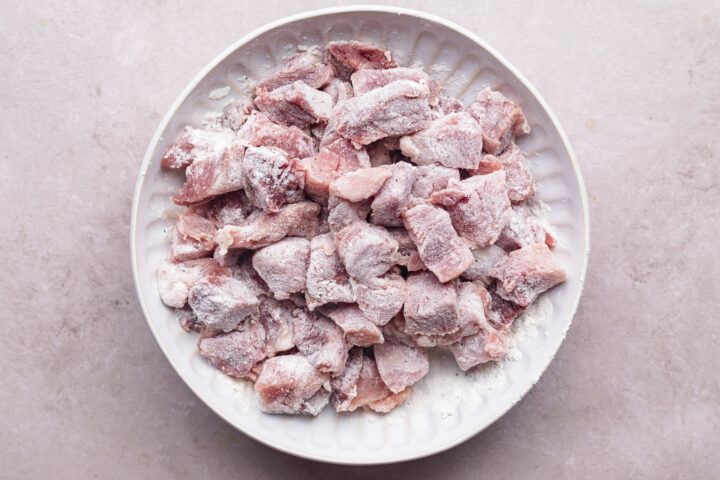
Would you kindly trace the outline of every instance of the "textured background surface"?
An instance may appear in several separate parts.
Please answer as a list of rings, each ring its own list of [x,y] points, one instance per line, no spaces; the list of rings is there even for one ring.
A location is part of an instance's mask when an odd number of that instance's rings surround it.
[[[281,16],[329,5],[321,1],[265,2],[117,2],[79,7],[63,2],[0,2],[0,203],[0,238],[6,251],[0,277],[3,336],[0,349],[0,478],[298,478],[539,478],[672,478],[720,476],[720,364],[717,302],[720,297],[720,259],[714,251],[720,234],[720,150],[716,144],[720,112],[720,7],[714,1],[617,3],[591,2],[419,2],[402,4],[442,15],[475,31],[508,58],[540,90],[565,127],[583,169],[590,197],[592,249],[585,295],[567,339],[545,375],[525,399],[489,429],[455,449],[424,460],[384,467],[350,468],[322,465],[280,454],[249,439],[220,420],[196,398],[171,369],[150,334],[135,298],[129,261],[128,222],[135,176],[156,125],[187,82],[216,54],[245,33]]]

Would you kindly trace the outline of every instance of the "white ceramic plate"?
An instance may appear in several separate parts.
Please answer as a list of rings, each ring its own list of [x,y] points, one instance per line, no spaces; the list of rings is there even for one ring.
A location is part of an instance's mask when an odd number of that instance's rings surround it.
[[[146,153],[136,187],[131,218],[131,247],[134,277],[141,306],[157,342],[181,378],[215,412],[244,433],[278,450],[310,459],[342,464],[372,464],[396,462],[430,455],[452,447],[480,432],[512,407],[535,384],[562,343],[576,309],[582,290],[589,248],[587,199],[581,175],[565,134],[537,91],[501,56],[471,32],[438,17],[406,9],[370,6],[326,9],[282,19],[251,33],[224,51],[199,73],[171,107],[157,130]],[[269,415],[257,410],[251,388],[218,372],[197,354],[196,336],[182,331],[171,310],[163,305],[157,293],[156,270],[167,256],[176,209],[170,199],[172,192],[182,185],[183,175],[162,170],[159,163],[163,152],[187,125],[199,126],[208,111],[217,111],[232,98],[241,99],[250,95],[253,82],[270,72],[284,57],[301,49],[340,39],[357,39],[372,42],[391,49],[401,65],[420,64],[443,85],[445,94],[457,96],[466,104],[484,85],[495,87],[522,106],[533,131],[518,143],[529,156],[538,188],[537,197],[551,207],[548,216],[560,240],[553,252],[569,275],[567,281],[539,299],[543,311],[552,306],[552,314],[539,317],[519,320],[511,358],[464,376],[447,356],[434,355],[429,375],[416,387],[408,403],[384,416],[367,412],[339,415],[329,408],[316,418]],[[213,101],[210,93],[230,86],[229,96]]]

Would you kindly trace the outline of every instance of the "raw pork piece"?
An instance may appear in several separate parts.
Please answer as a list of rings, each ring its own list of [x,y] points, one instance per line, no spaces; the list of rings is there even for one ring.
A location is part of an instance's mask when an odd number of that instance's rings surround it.
[[[378,276],[388,271],[393,264],[398,248],[398,244],[384,228],[375,226],[361,221],[356,221],[336,233],[335,238],[338,253],[348,273],[359,280],[367,280]]]
[[[181,327],[187,332],[193,331],[200,332],[201,330],[201,326],[198,322],[197,317],[189,306],[185,305],[184,307],[180,308],[176,308],[176,317],[179,322]]]
[[[355,347],[350,350],[343,372],[339,375],[331,379],[332,397],[332,402],[337,412],[347,411],[348,406],[357,394],[357,384],[363,364],[363,349]]]
[[[184,188],[172,198],[173,202],[179,205],[189,205],[202,203],[218,195],[242,189],[244,185],[242,171],[244,148],[239,141],[235,141],[222,151],[215,151],[205,156],[197,158],[186,170],[186,182]]]
[[[254,291],[241,281],[229,276],[208,276],[195,283],[188,296],[188,302],[198,318],[198,322],[203,326],[216,331],[226,332],[234,329],[250,315],[257,312],[260,301]]]
[[[229,270],[231,276],[241,281],[257,295],[271,296],[271,294],[266,283],[259,275],[252,265],[252,261],[253,251],[242,252],[238,260]]]
[[[331,96],[334,106],[354,96],[354,92],[351,84],[338,78],[334,78],[322,89]]]
[[[530,128],[520,107],[508,99],[499,92],[486,88],[480,92],[468,108],[468,112],[478,121],[482,129],[484,150],[490,153],[500,153],[509,145],[515,135],[521,135],[530,133]]]
[[[323,384],[329,380],[329,376],[316,370],[307,358],[299,354],[277,356],[266,360],[254,386],[261,410],[272,413],[293,414],[300,413],[304,402],[309,399],[322,388]]]
[[[357,383],[357,394],[348,407],[347,411],[353,411],[370,403],[385,399],[391,395],[392,393],[383,382],[376,365],[375,360],[367,356],[363,356],[362,363],[362,368]]]
[[[170,254],[171,261],[175,262],[189,260],[204,257],[210,255],[214,250],[216,245],[215,236],[217,229],[213,222],[191,211],[185,211],[179,215],[174,228],[174,232]]]
[[[308,308],[312,311],[315,307],[328,303],[339,302],[349,303],[354,301],[352,288],[349,282],[349,277],[337,253],[332,233],[315,236],[310,243],[310,254],[306,285],[306,300]]]
[[[171,145],[165,153],[161,160],[161,166],[167,168],[184,168],[192,164],[197,158],[201,158],[206,156],[213,152],[221,153],[233,139],[234,132],[227,130],[215,131],[191,128],[188,127],[180,139]]]
[[[476,158],[476,162],[473,166],[473,168],[468,170],[468,175],[484,175],[492,173],[499,170],[503,170],[503,165],[499,159],[495,155],[484,153],[482,155]]]
[[[212,220],[219,229],[227,225],[239,225],[254,209],[254,207],[243,190],[228,193],[217,197],[212,200],[209,207],[208,218]]]
[[[387,387],[394,393],[398,393],[402,391],[407,387],[415,383],[425,376],[429,370],[429,362],[427,352],[423,349],[406,345],[401,343],[388,343],[374,345],[373,349],[375,360],[380,376]]]
[[[416,179],[415,167],[405,162],[398,162],[389,167],[392,175],[382,186],[375,197],[371,206],[372,212],[370,220],[373,224],[398,227],[403,225],[400,213],[409,199],[411,191]]]
[[[285,300],[289,298],[291,294],[305,290],[310,254],[310,243],[307,239],[299,237],[287,237],[273,244],[258,250],[253,254],[252,263],[254,268],[266,283],[276,299]]]
[[[324,59],[325,63],[331,65],[334,71],[335,76],[344,80],[349,80],[352,73],[358,70],[371,69],[384,69],[397,67],[397,63],[393,60],[391,52],[388,50],[381,49],[371,44],[357,41],[335,41],[327,44]]]
[[[300,413],[308,414],[316,417],[329,403],[331,392],[323,386],[311,397],[302,403]]]
[[[171,307],[182,308],[186,302],[190,291],[197,282],[202,278],[206,276],[223,275],[229,273],[227,269],[221,266],[214,260],[210,258],[200,258],[202,259],[190,260],[176,263],[172,262],[165,262],[158,270],[157,277],[159,294],[163,303]]]
[[[420,204],[404,211],[402,215],[405,226],[418,249],[418,253],[424,265],[442,282],[446,282],[457,277],[473,263],[473,256],[468,246],[457,234],[453,227],[450,216],[445,210],[429,205]]]
[[[343,138],[335,129],[334,125],[335,123],[334,115],[335,111],[336,111],[334,106],[333,112],[325,125],[322,136],[320,137],[320,141],[319,146],[321,148]],[[320,123],[316,125],[324,125]]]
[[[508,329],[515,318],[525,311],[526,307],[517,304],[511,301],[506,300],[497,294],[497,288],[503,288],[496,283],[490,286],[491,307],[488,313],[488,319],[493,326],[499,329],[503,328]]]
[[[440,96],[438,102],[438,108],[443,115],[447,115],[452,113],[463,112],[463,106],[461,102],[457,99],[453,97],[445,96]]]
[[[257,84],[255,91],[258,96],[263,91],[271,91],[277,88],[294,83],[296,81],[301,81],[313,88],[319,89],[328,84],[333,77],[333,72],[331,67],[322,63],[313,55],[309,53],[300,53],[292,56],[285,60],[277,71]]]
[[[265,330],[260,323],[253,321],[240,331],[235,331],[213,337],[206,337],[199,340],[198,346],[201,354],[209,360],[215,366],[228,375],[239,378],[246,377],[256,363],[264,359],[266,355],[265,345],[266,337]]]
[[[539,221],[524,204],[520,204],[512,207],[507,224],[500,234],[496,244],[507,251],[511,251],[526,246],[536,243],[545,243],[550,247],[554,246],[555,240],[544,228]]]
[[[508,196],[512,202],[519,202],[527,199],[533,196],[535,192],[535,188],[528,161],[520,150],[521,149],[512,143],[498,158],[506,174],[506,181],[508,188]]]
[[[390,271],[384,275],[374,278],[367,278],[363,280],[350,279],[354,292],[355,300],[365,317],[377,325],[383,325],[387,323],[402,309],[407,293],[405,282],[402,276],[394,271]]]
[[[236,131],[240,129],[245,123],[250,115],[254,111],[253,103],[249,101],[243,103],[235,101],[229,103],[223,108],[220,120],[223,127]]]
[[[447,167],[470,169],[476,164],[476,159],[482,155],[483,136],[480,126],[471,115],[465,112],[460,112],[447,115],[435,120],[426,128],[414,134],[402,137],[400,143],[402,153],[410,158],[416,165],[427,165],[439,163]]]
[[[429,199],[432,193],[446,188],[447,184],[450,179],[460,180],[460,175],[458,169],[444,167],[437,165],[415,167],[416,180],[412,188],[411,196],[420,199]]]
[[[503,298],[522,306],[526,306],[533,302],[539,294],[565,281],[566,275],[553,256],[546,244],[536,243],[511,252],[494,266],[488,275],[499,280],[497,287],[497,294]]]
[[[261,209],[273,212],[277,212],[285,203],[294,203],[304,200],[304,171],[299,161],[294,158],[290,158],[280,149],[269,147],[248,147],[243,162],[243,173],[245,181],[245,191],[252,202]]]
[[[489,272],[496,263],[506,255],[506,252],[501,248],[495,245],[490,245],[486,247],[482,247],[470,248],[474,258],[474,262],[462,275],[462,277],[469,280],[477,280],[486,285],[490,285],[494,280],[488,276]]]
[[[394,164],[391,152],[386,146],[381,143],[383,141],[379,141],[369,144],[367,147],[367,151],[370,159],[370,163],[372,167],[377,167],[385,165],[390,165]]]
[[[328,145],[323,147],[316,156],[303,159],[303,164],[306,170],[305,185],[305,191],[312,199],[320,203],[327,203],[330,183],[335,179],[349,172],[362,168],[371,167],[368,155],[364,148],[357,150],[349,140],[339,139]]]
[[[343,330],[332,321],[322,316],[303,309],[298,309],[294,312],[293,323],[293,336],[296,347],[319,371],[336,375],[341,373],[348,357],[348,347],[345,341]]]
[[[388,231],[391,235],[398,243],[399,246],[395,261],[397,265],[407,266],[410,258],[413,254],[417,255],[417,249],[410,236],[404,228],[388,228]]]
[[[357,71],[351,75],[351,80],[355,96],[362,95],[370,91],[384,86],[398,80],[408,80],[422,84],[427,85],[429,90],[429,105],[437,105],[440,86],[436,81],[432,79],[420,68],[404,68],[402,67],[383,70],[371,70],[369,69]]]
[[[450,215],[453,226],[459,235],[473,244],[479,246],[485,246],[495,242],[503,229],[508,223],[510,215],[510,202],[505,181],[505,171],[500,171],[486,175],[474,176],[462,181],[450,180],[446,189],[433,193],[431,199],[433,203],[444,206]]]
[[[318,204],[307,201],[285,205],[278,213],[264,212],[254,212],[238,226],[227,226],[219,230],[216,237],[218,248],[221,252],[230,249],[258,249],[272,244],[287,236],[297,236],[312,238],[317,234],[318,226],[318,218],[321,208]]]
[[[382,332],[386,342],[393,343],[398,343],[415,348],[417,345],[414,339],[405,331],[406,325],[405,319],[403,313],[400,312],[388,323],[382,327]]]
[[[296,308],[295,304],[290,301],[278,301],[268,297],[264,297],[259,308],[259,320],[265,330],[266,335],[265,344],[266,356],[273,357],[276,353],[290,350],[295,346],[293,338],[293,313]]]
[[[400,80],[371,91],[364,95],[347,100],[337,107],[335,114],[335,128],[343,137],[365,145],[382,138],[390,136],[411,134],[428,126],[431,120],[432,116],[428,101],[428,86],[407,80]]]
[[[457,288],[454,282],[442,283],[430,272],[418,272],[410,275],[407,280],[407,296],[404,307],[405,327],[406,332],[412,335],[447,335],[456,332],[460,327],[457,311]]]
[[[329,193],[334,196],[353,202],[359,202],[367,199],[375,195],[392,174],[391,168],[384,167],[364,168],[346,173],[342,176],[332,181],[329,188]]]
[[[328,305],[321,307],[321,312],[336,323],[343,330],[346,342],[350,345],[365,347],[385,341],[379,328],[365,317],[363,313],[356,304],[339,304],[337,305]]]
[[[460,368],[465,371],[479,364],[498,359],[506,352],[508,347],[507,338],[502,331],[493,330],[481,330],[477,333],[463,338],[457,342],[449,346],[449,348]]]
[[[332,110],[332,97],[323,91],[317,90],[300,81],[296,81],[291,84],[280,87],[270,91],[260,90],[255,98],[255,106],[273,121],[285,125],[303,128],[322,121],[326,122],[329,118]]]
[[[329,196],[328,203],[330,212],[328,219],[330,230],[335,234],[352,223],[359,221],[365,222],[370,211],[370,200],[355,203],[346,201],[333,196]]]
[[[404,402],[409,396],[412,390],[408,388],[401,392],[395,393],[383,399],[367,403],[368,408],[378,413],[387,413]]]
[[[410,272],[420,271],[423,270],[427,270],[427,268],[420,258],[419,254],[417,250],[411,254],[408,258],[407,265],[407,270]]]
[[[237,135],[239,139],[245,140],[252,146],[260,147],[262,146],[279,148],[288,153],[289,156],[300,159],[313,156],[318,152],[318,142],[300,129],[294,126],[289,126],[280,125],[271,121],[266,115],[261,112],[255,111],[239,131]]]

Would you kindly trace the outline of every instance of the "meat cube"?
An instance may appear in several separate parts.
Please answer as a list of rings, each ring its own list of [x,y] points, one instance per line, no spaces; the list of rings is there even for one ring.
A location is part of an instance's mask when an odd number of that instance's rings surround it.
[[[382,186],[373,200],[371,207],[372,211],[370,222],[379,225],[399,227],[403,225],[400,213],[409,199],[411,191],[416,179],[415,167],[405,162],[399,162],[389,167],[392,175]]]
[[[358,70],[373,69],[384,69],[397,67],[397,63],[393,60],[391,52],[377,47],[371,44],[357,41],[335,41],[327,44],[324,59],[325,63],[331,65],[334,71],[335,76],[344,80],[349,80],[352,73]]]
[[[427,85],[429,90],[429,105],[437,105],[440,86],[436,81],[432,79],[420,68],[393,68],[384,70],[373,70],[369,69],[357,71],[351,75],[351,80],[355,96],[362,95],[370,91],[384,86],[398,80],[408,80],[422,84]]]
[[[508,99],[499,92],[486,88],[480,92],[468,108],[468,112],[478,121],[482,129],[484,150],[493,154],[502,152],[511,143],[514,136],[530,133],[530,128],[520,107]]]
[[[254,291],[241,281],[229,276],[210,276],[201,279],[193,286],[188,295],[188,302],[196,315],[201,325],[215,331],[227,332],[233,330],[250,315],[256,313],[260,302]]]
[[[217,131],[191,128],[187,128],[183,135],[174,143],[170,146],[161,159],[161,166],[167,168],[184,168],[192,164],[195,159],[204,157],[214,152],[221,153],[233,139],[233,132],[227,130]]]
[[[545,243],[550,247],[554,245],[555,241],[545,229],[539,219],[530,211],[526,205],[520,204],[512,207],[507,224],[500,234],[496,244],[507,251],[515,250],[522,247],[531,245],[535,243]]]
[[[184,307],[180,308],[176,308],[176,317],[182,328],[187,332],[195,331],[196,332],[200,332],[202,329],[197,319],[197,317],[189,306],[185,305]]]
[[[171,261],[175,262],[189,260],[204,257],[210,255],[214,250],[216,245],[215,236],[217,229],[213,222],[191,211],[186,211],[179,215],[175,225],[170,254]]]
[[[452,113],[457,113],[463,111],[463,106],[461,102],[457,99],[453,97],[445,96],[439,96],[438,103],[438,108],[443,115],[448,115]]]
[[[182,308],[186,302],[190,291],[199,280],[206,276],[210,276],[228,274],[228,270],[220,266],[215,260],[208,258],[201,258],[177,263],[169,262],[165,262],[158,270],[157,277],[159,294],[163,303],[171,307]]]
[[[318,154],[314,157],[302,159],[306,171],[305,182],[305,191],[312,199],[320,203],[327,203],[330,183],[346,173],[362,168],[370,167],[369,157],[364,148],[357,150],[349,140],[339,139],[321,148]]]
[[[251,146],[262,147],[275,147],[284,151],[291,157],[300,159],[316,155],[318,151],[318,142],[300,129],[294,126],[290,126],[280,125],[271,121],[263,112],[254,111],[237,134],[238,138],[247,141]]]
[[[220,120],[223,127],[235,131],[239,130],[243,126],[254,109],[253,103],[251,101],[241,102],[234,101],[229,103],[223,108]]]
[[[470,280],[477,280],[486,285],[490,285],[494,281],[488,275],[493,266],[507,254],[502,248],[495,245],[490,245],[486,247],[482,247],[470,248],[474,258],[473,264],[462,274],[463,278]]]
[[[391,395],[392,393],[383,382],[376,365],[375,360],[367,356],[363,356],[362,362],[362,366],[357,383],[357,394],[348,407],[347,411],[353,411],[370,403],[385,399]]]
[[[370,200],[354,203],[339,199],[338,197],[330,196],[328,200],[328,204],[330,211],[328,219],[329,227],[332,232],[336,233],[352,223],[359,221],[365,222],[370,211]]]
[[[332,97],[323,91],[317,90],[300,81],[296,81],[291,84],[280,87],[271,91],[261,90],[257,93],[255,100],[256,107],[273,121],[285,125],[303,128],[319,122],[328,120],[332,110]]]
[[[269,147],[247,147],[243,163],[243,173],[245,180],[245,191],[252,202],[261,209],[276,212],[287,203],[294,203],[304,200],[304,171],[298,159],[290,158],[280,149]]]
[[[453,226],[459,235],[473,244],[479,246],[485,246],[495,242],[508,222],[510,215],[510,202],[505,181],[505,174],[502,170],[488,175],[474,176],[462,181],[450,180],[446,189],[433,193],[431,199],[433,203],[444,206],[450,215]]]
[[[254,386],[261,409],[269,413],[296,414],[301,412],[303,404],[320,390],[323,384],[329,380],[329,376],[316,370],[307,358],[299,354],[277,356],[266,360]]]
[[[477,157],[472,169],[467,170],[469,175],[484,175],[492,173],[496,171],[504,169],[502,162],[495,155],[484,153],[481,156]],[[507,180],[507,171],[506,173],[506,182]]]
[[[447,184],[450,179],[460,180],[460,175],[458,169],[444,167],[437,165],[415,167],[416,180],[412,187],[411,196],[420,199],[429,199],[432,193],[446,188]]]
[[[424,265],[442,282],[446,282],[457,277],[473,263],[473,256],[468,246],[457,234],[453,227],[449,214],[443,209],[429,205],[420,204],[404,211],[402,215],[405,226],[418,249],[418,253]]]
[[[258,94],[263,91],[271,91],[277,88],[294,83],[296,81],[301,81],[313,88],[319,89],[328,84],[333,77],[332,67],[322,63],[312,54],[306,52],[294,55],[285,60],[277,71],[257,84],[255,91]]]
[[[258,250],[254,254],[252,260],[253,267],[267,284],[276,299],[285,300],[289,298],[291,294],[305,290],[310,254],[310,243],[307,239],[299,237],[287,237],[273,244]]]
[[[340,326],[344,333],[346,342],[350,345],[365,347],[375,344],[380,343],[384,341],[381,331],[377,326],[365,317],[363,313],[356,304],[339,304],[321,307],[321,312]]]
[[[374,226],[360,220],[345,227],[334,235],[338,253],[347,271],[351,276],[361,280],[367,280],[378,276],[388,271],[393,264],[398,248],[398,244],[385,228]]]
[[[483,138],[480,126],[471,115],[465,112],[449,114],[433,121],[428,127],[414,134],[402,137],[400,143],[402,153],[410,158],[416,165],[429,165],[437,163],[452,168],[458,168],[471,169],[482,154]]]
[[[179,205],[189,205],[202,203],[218,195],[241,189],[244,187],[242,171],[244,148],[239,142],[235,141],[221,151],[214,151],[205,156],[197,158],[186,170],[186,182],[184,188],[172,198],[173,202]]]
[[[519,148],[515,144],[511,144],[498,158],[506,174],[506,181],[508,188],[508,196],[512,202],[519,202],[527,199],[533,196],[535,192],[535,188],[528,161]]]
[[[299,351],[308,358],[315,368],[321,372],[336,375],[341,373],[348,357],[348,347],[345,341],[343,330],[329,319],[303,309],[298,309],[294,312],[293,323],[293,336],[294,342]]]
[[[526,306],[533,302],[539,294],[565,281],[566,275],[553,256],[546,244],[536,243],[511,252],[494,266],[488,275],[499,280],[497,294],[503,298],[522,306]]]
[[[300,413],[308,414],[316,417],[329,403],[331,392],[323,387],[318,390],[314,395],[302,403]]]
[[[219,229],[227,225],[239,225],[254,209],[254,207],[243,190],[228,193],[215,198],[210,202],[208,218],[212,220]]]
[[[278,301],[271,298],[265,297],[259,307],[259,320],[265,330],[265,344],[266,356],[271,357],[277,353],[290,350],[295,346],[293,336],[293,315],[296,308],[295,304],[289,301]]]
[[[480,330],[477,334],[464,337],[456,343],[452,344],[449,348],[460,368],[465,371],[479,364],[498,359],[507,351],[508,346],[506,337],[503,332],[492,330]]]
[[[238,226],[226,226],[219,230],[216,236],[218,248],[221,252],[230,249],[258,249],[272,244],[288,236],[297,236],[312,238],[317,234],[318,226],[318,218],[321,208],[318,204],[307,201],[285,205],[278,213],[266,212],[254,212]]]
[[[407,387],[414,384],[426,375],[429,370],[429,362],[427,352],[422,348],[410,346],[400,343],[394,343],[388,342],[386,343],[374,345],[373,350],[376,363],[380,376],[387,387],[394,393],[398,393],[402,391]]]
[[[379,141],[369,144],[367,147],[367,151],[370,159],[370,163],[372,167],[377,167],[385,165],[392,165],[394,162],[392,157],[391,152],[388,148]]]
[[[491,298],[491,307],[488,313],[488,320],[496,329],[508,329],[515,318],[525,311],[526,307],[517,304],[511,301],[506,300],[497,294],[497,288],[503,288],[495,282],[491,287],[489,291]]]
[[[334,77],[322,90],[331,96],[334,106],[354,96],[353,86],[348,82]]]
[[[228,375],[239,378],[244,378],[249,374],[254,365],[264,359],[266,355],[265,345],[266,337],[264,328],[260,323],[253,321],[240,331],[235,331],[213,337],[205,337],[200,339],[198,345],[200,353],[219,369]]]
[[[335,128],[339,134],[346,138],[365,145],[384,137],[409,134],[427,127],[430,123],[432,116],[428,101],[429,90],[427,86],[407,80],[399,80],[371,91],[364,95],[352,98],[344,102],[336,108],[335,117]]]
[[[431,272],[418,272],[410,275],[407,280],[407,295],[404,306],[405,328],[406,332],[412,335],[445,335],[454,333],[460,328],[457,310],[457,289],[455,284],[451,282],[441,284]]]
[[[331,182],[329,190],[330,194],[343,199],[353,202],[358,202],[368,199],[377,193],[386,181],[392,175],[392,171],[387,167],[377,167],[375,168],[364,168],[349,172]]]
[[[401,392],[395,393],[383,399],[367,403],[367,408],[378,413],[387,413],[404,402],[409,396],[412,390],[408,388]]]
[[[357,384],[361,371],[363,363],[363,349],[355,347],[350,350],[343,372],[339,375],[331,379],[332,397],[332,402],[337,412],[347,411],[348,407],[357,394]]]
[[[353,292],[349,281],[349,277],[337,253],[332,234],[323,234],[313,238],[310,244],[310,254],[306,285],[306,301],[309,309],[313,310],[317,306],[335,302],[343,302],[348,303],[353,302]]]
[[[379,277],[360,280],[351,278],[355,299],[360,309],[368,319],[377,325],[383,325],[387,323],[402,309],[407,293],[405,281],[401,275],[392,271]]]
[[[388,228],[388,231],[391,235],[398,243],[398,252],[395,261],[397,265],[407,266],[409,259],[413,254],[417,255],[417,249],[412,239],[404,228]]]
[[[271,296],[268,286],[255,270],[252,265],[252,258],[253,252],[243,252],[236,263],[228,269],[231,276],[241,281],[257,295]]]

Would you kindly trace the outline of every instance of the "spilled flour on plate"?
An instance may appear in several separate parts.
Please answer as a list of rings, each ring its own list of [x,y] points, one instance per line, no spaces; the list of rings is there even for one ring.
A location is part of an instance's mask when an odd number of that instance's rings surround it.
[[[219,100],[225,97],[229,94],[230,90],[230,86],[225,86],[227,87],[223,87],[212,90],[208,95],[209,100]]]

